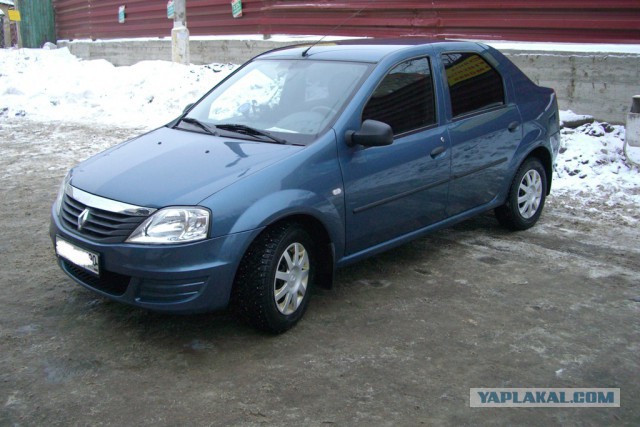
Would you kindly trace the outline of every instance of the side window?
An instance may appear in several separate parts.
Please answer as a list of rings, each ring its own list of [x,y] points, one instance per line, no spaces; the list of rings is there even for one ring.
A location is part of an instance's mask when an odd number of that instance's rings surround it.
[[[490,107],[505,104],[503,83],[500,74],[485,61],[480,55],[472,53],[450,53],[442,55],[451,99],[453,117]]]
[[[417,129],[436,123],[435,104],[432,76],[429,59],[425,58],[420,58],[403,62],[396,66],[387,74],[371,96],[363,111],[362,120],[372,119],[386,123],[392,127],[394,134],[398,134]]]

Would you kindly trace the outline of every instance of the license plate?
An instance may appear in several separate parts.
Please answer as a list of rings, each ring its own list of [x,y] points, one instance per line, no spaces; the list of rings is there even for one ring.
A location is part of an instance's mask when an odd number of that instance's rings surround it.
[[[56,254],[77,266],[82,268],[96,275],[99,275],[99,255],[78,247],[58,237],[56,239]]]

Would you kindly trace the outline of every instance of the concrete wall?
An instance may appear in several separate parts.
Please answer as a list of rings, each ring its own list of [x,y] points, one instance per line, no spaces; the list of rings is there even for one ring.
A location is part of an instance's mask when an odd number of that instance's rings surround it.
[[[505,54],[529,76],[537,84],[554,88],[557,92],[561,109],[569,109],[579,113],[592,115],[601,120],[613,123],[624,123],[630,106],[632,96],[640,93],[640,54],[575,53],[565,52],[530,52],[514,50],[502,50]],[[171,60],[171,43],[169,39],[139,41],[89,41],[59,42],[59,46],[68,47],[73,54],[84,59],[106,59],[118,66],[131,65],[142,60]],[[224,63],[242,63],[261,52],[293,43],[279,42],[264,40],[192,40],[190,44],[191,60],[193,64]]]
[[[640,94],[640,55],[628,54],[611,54],[595,53],[591,54],[579,53],[537,53],[517,51],[504,51],[505,54],[537,84],[554,88],[558,96],[560,109],[569,109],[575,112],[592,115],[598,119],[615,123],[624,123],[631,104],[632,95]]]
[[[162,60],[171,61],[172,56],[171,47],[171,40],[167,38],[154,40],[134,41],[127,40],[123,41],[58,41],[58,47],[68,47],[73,54],[84,59],[106,59],[117,66],[132,65],[143,60]],[[228,63],[240,64],[265,51],[290,44],[297,44],[297,42],[277,42],[264,40],[191,40],[189,44],[190,48],[190,59],[193,64]]]

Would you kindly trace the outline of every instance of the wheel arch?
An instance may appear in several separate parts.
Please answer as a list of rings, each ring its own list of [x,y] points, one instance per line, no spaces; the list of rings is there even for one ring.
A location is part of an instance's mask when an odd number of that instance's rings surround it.
[[[335,269],[335,247],[328,230],[322,222],[314,216],[306,214],[294,214],[281,219],[276,223],[289,222],[298,223],[309,233],[316,246],[317,253],[319,258],[317,265],[318,268],[316,280],[318,285],[329,290],[333,285],[333,281]]]
[[[543,166],[546,176],[546,182],[547,186],[546,191],[546,195],[549,195],[551,190],[553,167],[553,163],[551,154],[548,149],[542,146],[539,146],[533,150],[524,158],[520,164],[521,165],[526,161],[531,158],[535,158],[539,160]]]
[[[257,235],[249,245],[245,252],[246,253],[254,242],[263,234],[272,228],[286,224],[297,224],[303,227],[309,234],[314,243],[318,258],[316,265],[317,270],[316,283],[323,288],[330,289],[333,285],[333,281],[335,269],[335,247],[328,230],[324,224],[317,218],[312,215],[305,213],[297,213],[281,217],[267,225],[261,233]]]

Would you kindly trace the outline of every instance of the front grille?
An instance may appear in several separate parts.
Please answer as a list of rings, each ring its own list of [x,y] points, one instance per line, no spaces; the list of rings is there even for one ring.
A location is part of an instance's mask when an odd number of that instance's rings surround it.
[[[102,271],[99,277],[62,259],[62,265],[65,272],[79,281],[92,288],[96,289],[114,296],[122,296],[126,291],[131,279],[131,277],[107,271]]]
[[[148,217],[144,216],[136,216],[112,212],[88,206],[65,194],[62,205],[61,214],[61,219],[63,224],[67,229],[91,238],[96,241],[107,243],[121,243]],[[89,214],[86,221],[78,231],[78,218],[85,209],[89,209]]]

